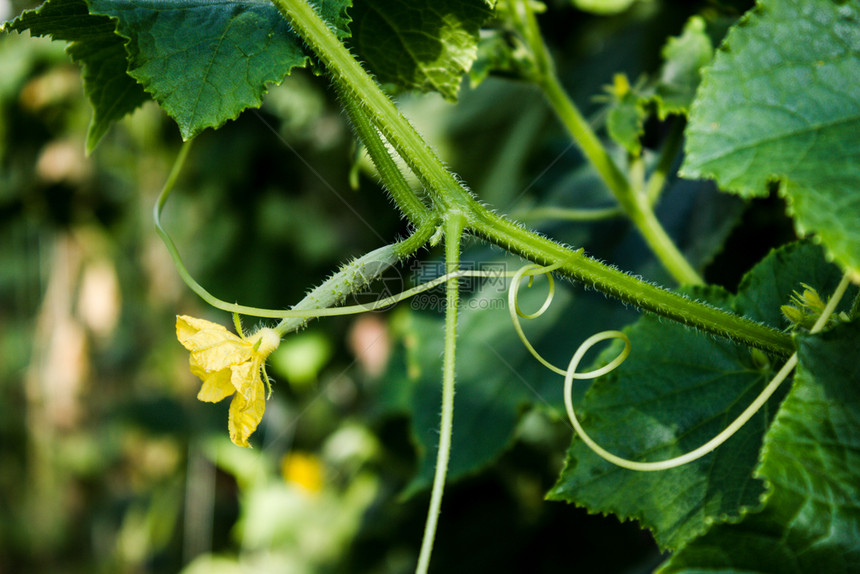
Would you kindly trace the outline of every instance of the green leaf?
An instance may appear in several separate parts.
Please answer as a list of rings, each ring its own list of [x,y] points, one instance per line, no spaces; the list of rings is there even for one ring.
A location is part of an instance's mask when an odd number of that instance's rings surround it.
[[[686,328],[645,316],[627,331],[633,345],[629,359],[620,368],[592,385],[578,409],[587,432],[609,451],[634,460],[664,460],[695,449],[720,432],[750,404],[775,372],[765,357],[728,341],[708,338]],[[712,522],[738,519],[748,509],[757,507],[765,485],[752,476],[765,430],[781,397],[777,394],[752,420],[716,451],[690,464],[663,472],[637,472],[619,468],[598,457],[579,438],[573,440],[562,476],[549,495],[552,499],[569,501],[588,508],[591,512],[614,513],[623,518],[634,518],[652,530],[659,545],[674,549],[704,532]],[[736,298],[720,292],[701,293],[712,303],[740,307],[753,319],[768,322],[780,315],[779,308],[799,286],[794,279],[799,276],[824,293],[834,277],[838,282],[839,270],[826,262],[819,247],[802,243],[773,252],[747,275]]]
[[[396,0],[358,0],[351,11],[352,19],[353,44],[360,57],[381,82],[405,90],[437,91],[450,101],[456,100],[463,75],[468,72],[476,58],[480,27],[489,16],[494,2],[483,0],[430,0],[418,1]]]
[[[705,70],[701,87],[692,108],[687,133],[687,156],[681,172],[687,177],[715,178],[722,188],[746,197],[767,195],[771,181],[780,180],[780,192],[786,197],[799,233],[816,232],[833,256],[854,270],[860,269],[860,148],[856,134],[860,132],[860,3],[856,0],[838,2],[830,0],[763,0],[731,30],[711,66]]]
[[[653,108],[662,121],[672,114],[686,115],[701,79],[700,71],[713,57],[713,47],[703,18],[695,16],[688,20],[680,36],[669,38],[662,51],[663,62],[658,77],[645,87],[641,81],[631,87],[626,77],[620,73],[615,75],[613,85],[608,87],[609,101],[606,125],[608,135],[634,156],[640,155],[642,148],[640,140],[644,132],[644,123]]]
[[[121,37],[115,34],[115,25],[108,17],[89,14],[86,3],[82,0],[49,0],[37,9],[25,12],[11,22],[4,24],[3,31],[14,30],[20,32],[27,30],[35,36],[49,36],[55,40],[64,40],[70,42],[67,51],[72,60],[81,65],[85,92],[93,107],[93,116],[87,136],[87,150],[92,152],[111,124],[132,111],[148,99],[144,91],[126,72],[126,54]]]
[[[825,300],[836,288],[841,279],[842,273],[833,265],[827,264],[821,248],[809,242],[799,242],[774,251],[742,279],[739,292],[734,302],[734,308],[739,313],[776,328],[783,329],[790,326],[776,301],[786,304],[790,302],[795,291],[803,290],[805,284],[813,287]],[[848,303],[844,300],[842,306]]]
[[[269,84],[279,84],[293,68],[306,65],[308,59],[299,40],[274,6],[262,0],[213,1],[203,0],[88,0],[92,12],[117,18],[117,32],[128,39],[127,48],[129,59],[128,73],[140,83],[178,124],[183,138],[190,139],[207,127],[217,128],[249,107],[259,107]],[[347,35],[346,2],[323,2],[323,16],[330,22],[335,22],[342,38]]]
[[[184,0],[49,0],[41,8],[25,13],[2,29],[22,31],[28,29],[33,33],[71,42],[68,51],[72,58],[83,65],[85,89],[95,111],[88,138],[88,149],[92,150],[111,124],[133,110],[147,99],[146,91],[175,119],[184,138],[190,139],[207,127],[217,128],[249,107],[259,107],[269,84],[278,84],[294,68],[306,65],[308,61],[303,45],[274,6],[263,0],[218,1]],[[348,37],[348,0],[323,2],[320,9],[323,17],[334,26],[340,38]]]
[[[713,58],[713,46],[707,33],[704,19],[695,15],[686,24],[680,36],[669,38],[662,52],[664,62],[661,68],[654,96],[659,118],[663,119],[672,114],[687,114],[701,79],[701,70]]]
[[[590,388],[584,404],[578,409],[586,431],[600,444],[619,456],[632,459],[663,460],[684,454],[709,440],[730,423],[755,397],[772,374],[766,365],[757,365],[749,351],[727,342],[705,338],[683,327],[664,324],[648,315],[627,331],[633,345],[630,357],[622,367]],[[654,532],[655,538],[662,547],[675,548],[688,539],[703,532],[709,520],[721,515],[736,516],[739,508],[756,505],[764,487],[749,476],[758,458],[758,446],[770,418],[760,413],[718,451],[688,465],[662,472],[642,473],[619,468],[598,457],[580,440],[573,441],[561,478],[548,497],[577,503],[593,512],[612,512],[623,518],[635,518]]]
[[[644,101],[636,88],[631,88],[627,77],[622,74],[616,74],[614,78],[614,85],[606,89],[610,93],[611,102],[607,114],[607,131],[611,138],[622,146],[633,156],[637,156],[641,153],[642,147],[640,139],[644,132],[644,124],[647,114],[643,105]]]
[[[860,570],[860,482],[857,478],[860,470],[860,363],[856,359],[860,341],[860,322],[840,326],[820,336],[802,336],[800,340],[799,365],[794,385],[766,437],[761,464],[756,474],[767,481],[768,493],[762,512],[748,514],[737,524],[719,525],[678,552],[660,572],[670,574],[701,572],[817,574],[849,574]]]
[[[469,72],[470,86],[474,88],[481,84],[491,74],[511,78],[527,80],[536,76],[536,66],[532,55],[519,37],[508,30],[498,29],[496,30],[485,30],[478,43],[477,57]]]

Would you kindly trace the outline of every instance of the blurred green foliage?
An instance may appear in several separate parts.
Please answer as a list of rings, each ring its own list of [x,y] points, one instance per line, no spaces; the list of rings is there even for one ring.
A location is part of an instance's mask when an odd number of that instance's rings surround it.
[[[187,370],[187,354],[173,337],[175,314],[190,313],[227,324],[230,318],[206,309],[180,281],[150,222],[151,208],[180,143],[178,130],[155,105],[147,104],[111,129],[91,156],[84,154],[90,110],[83,97],[79,70],[65,57],[62,44],[11,34],[0,37],[0,525],[0,572],[291,572],[410,572],[414,566],[426,509],[427,492],[414,488],[423,440],[436,431],[408,420],[404,402],[423,398],[426,421],[438,413],[437,389],[409,389],[410,348],[432,346],[442,314],[403,306],[390,312],[314,323],[270,362],[277,385],[252,452],[231,446],[226,431],[226,406],[196,402],[198,382]],[[323,77],[296,72],[266,96],[262,109],[200,136],[164,218],[194,276],[220,298],[257,306],[288,307],[343,262],[407,231],[365,165],[357,190],[347,184],[356,153],[348,126]],[[528,403],[522,381],[481,345],[507,321],[502,310],[500,319],[463,319],[475,352],[463,355],[464,384],[481,385],[479,373],[490,372],[497,392],[516,386],[504,403],[515,431],[500,438],[447,491],[433,565],[437,572],[536,571],[647,572],[660,561],[655,544],[639,527],[542,499],[557,478],[571,434],[559,415],[560,388]],[[548,113],[536,89],[490,77],[453,107],[438,96],[401,97],[402,107],[476,193],[505,212],[524,211],[535,204],[605,207],[608,197]],[[660,48],[699,5],[641,2],[620,15],[598,18],[567,8],[543,23],[576,99],[600,121],[600,107],[590,99],[620,71],[632,78],[657,71]],[[671,185],[661,207],[675,237],[697,263],[709,262],[708,279],[731,288],[750,262],[792,234],[779,202],[758,202],[748,208],[701,182]],[[541,229],[656,282],[668,280],[627,223],[617,220],[591,224],[547,223]],[[599,296],[567,285],[567,304],[553,311],[567,318],[544,327],[542,352],[553,360],[565,357],[586,334],[631,322],[636,314]],[[727,223],[744,216],[746,233],[766,230],[755,254]],[[473,243],[463,260],[502,261],[500,253]],[[645,147],[662,139],[666,124],[645,124]],[[533,368],[527,378],[542,393],[554,382]]]

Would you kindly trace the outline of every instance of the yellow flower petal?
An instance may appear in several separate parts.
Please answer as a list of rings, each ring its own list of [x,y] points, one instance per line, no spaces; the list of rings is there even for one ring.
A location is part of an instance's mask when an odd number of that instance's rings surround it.
[[[231,366],[231,380],[233,388],[243,396],[246,401],[252,401],[254,393],[258,385],[262,385],[260,372],[261,366],[261,361],[251,361]]]
[[[176,320],[176,331],[179,342],[185,345],[185,341],[191,336],[195,334],[200,330],[207,327],[210,323],[210,322],[190,316],[182,315],[177,315]]]
[[[181,344],[191,351],[197,350],[197,342],[190,341],[201,332],[209,332],[214,336],[213,343],[228,338],[239,338],[220,325],[209,321],[189,316],[182,315],[177,317],[176,326],[177,338]]]
[[[245,340],[235,335],[222,326],[208,321],[187,316],[178,316],[176,328],[178,341],[189,350],[199,366],[208,371],[217,371],[236,364],[249,360],[254,357],[253,343]]]
[[[239,364],[249,361],[253,358],[254,354],[252,349],[245,343],[226,342],[215,347],[194,352],[195,360],[207,371],[218,371]]]
[[[228,428],[231,440],[236,445],[249,448],[248,438],[255,431],[263,416],[265,408],[265,393],[260,380],[258,389],[253,394],[252,400],[248,401],[242,394],[236,392],[230,406]]]
[[[235,389],[231,381],[232,370],[228,369],[206,374],[203,378],[203,384],[197,396],[198,400],[205,402],[218,402],[234,393]]]

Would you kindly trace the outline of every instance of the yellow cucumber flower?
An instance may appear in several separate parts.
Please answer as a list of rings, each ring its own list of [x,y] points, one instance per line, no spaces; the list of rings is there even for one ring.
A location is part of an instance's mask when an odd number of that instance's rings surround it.
[[[177,316],[176,329],[178,341],[190,352],[190,371],[202,380],[203,384],[196,398],[206,402],[217,402],[234,394],[230,407],[228,427],[231,440],[237,445],[249,448],[248,438],[256,429],[263,416],[268,382],[264,366],[266,358],[280,345],[280,337],[274,329],[264,328],[247,337],[235,335],[219,324],[188,316]],[[267,379],[265,387],[261,375]]]

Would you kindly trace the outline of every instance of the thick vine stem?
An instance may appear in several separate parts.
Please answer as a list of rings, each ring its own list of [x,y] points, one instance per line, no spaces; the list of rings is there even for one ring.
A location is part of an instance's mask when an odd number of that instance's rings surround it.
[[[442,208],[449,208],[473,199],[414,128],[337,38],[306,0],[271,0],[328,69],[344,96],[351,98],[365,109],[367,115],[421,181],[435,204]]]
[[[644,310],[672,319],[688,326],[704,330],[777,355],[788,356],[795,350],[792,341],[788,335],[770,327],[669,291],[609,267],[586,256],[581,250],[575,252],[546,238],[526,230],[501,216],[485,210],[480,216],[480,222],[472,227],[475,233],[525,258],[541,265],[558,264],[557,272],[563,274],[613,297],[632,304]]]
[[[383,183],[397,203],[403,210],[404,214],[410,221],[423,223],[433,217],[432,213],[411,188],[389,153],[377,130],[368,118],[364,109],[356,103],[355,99],[341,93],[341,100],[359,137],[364,144],[376,168]]]
[[[417,567],[416,574],[426,574],[433,548],[449,461],[453,426],[457,321],[459,298],[459,286],[458,279],[452,278],[446,282],[446,312],[443,369],[442,409],[438,450],[430,503]],[[446,218],[445,233],[446,274],[456,273],[459,269],[460,243],[464,228],[465,220],[462,214],[455,211]]]
[[[676,321],[777,354],[787,356],[794,350],[790,337],[776,330],[657,287],[587,257],[524,228],[488,210],[465,190],[383,92],[339,41],[305,0],[272,0],[330,71],[336,82],[343,85],[344,93],[353,98],[366,110],[370,119],[423,182],[432,201],[441,212],[448,212],[455,208],[463,214],[467,222],[466,228],[500,246],[542,265],[563,261],[560,272],[621,300]]]

